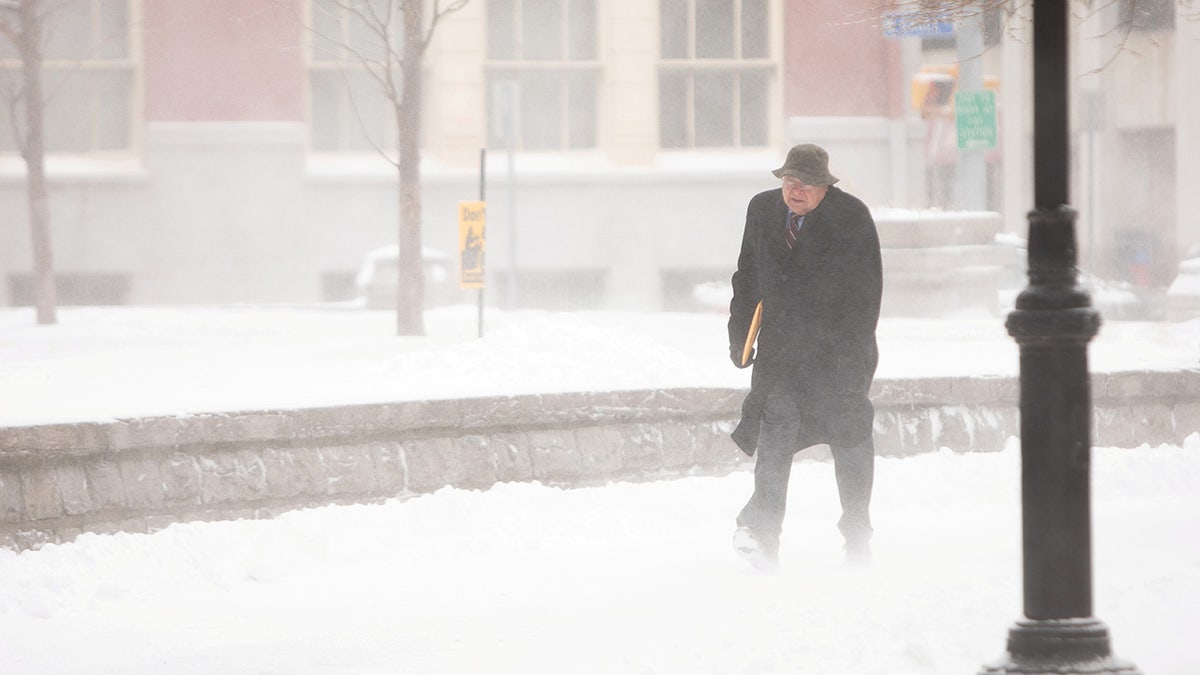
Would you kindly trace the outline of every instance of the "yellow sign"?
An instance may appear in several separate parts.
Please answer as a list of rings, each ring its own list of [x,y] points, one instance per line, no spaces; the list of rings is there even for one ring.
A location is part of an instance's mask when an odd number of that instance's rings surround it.
[[[485,233],[486,229],[486,203],[482,201],[460,201],[458,205],[459,240],[459,284],[461,289],[484,289],[484,267],[486,247]]]

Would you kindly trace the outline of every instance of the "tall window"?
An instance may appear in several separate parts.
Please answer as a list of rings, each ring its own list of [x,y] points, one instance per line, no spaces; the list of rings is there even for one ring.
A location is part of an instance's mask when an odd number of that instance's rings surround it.
[[[311,0],[312,45],[309,54],[311,146],[315,152],[359,152],[396,149],[397,137],[395,112],[385,93],[385,82],[399,91],[402,85],[402,74],[396,64],[388,70],[389,52],[399,54],[403,40],[402,17],[396,3],[391,0]]]
[[[505,148],[507,138],[515,127],[514,147],[527,150],[564,150],[596,147],[597,83],[598,78],[596,0],[489,0],[487,7],[488,41],[488,67],[489,145]]]
[[[668,148],[765,146],[769,140],[769,116],[768,104],[771,78],[774,71],[769,38],[769,0],[660,0],[659,126],[661,147]]]
[[[44,20],[44,37],[42,41],[45,150],[50,153],[98,154],[130,151],[134,109],[135,62],[130,39],[130,0],[61,0],[55,3],[43,3],[51,10]],[[24,106],[12,104],[22,81],[22,66],[18,50],[7,37],[0,36],[0,117],[0,152],[11,153],[19,150],[9,110],[16,113],[23,129]]]

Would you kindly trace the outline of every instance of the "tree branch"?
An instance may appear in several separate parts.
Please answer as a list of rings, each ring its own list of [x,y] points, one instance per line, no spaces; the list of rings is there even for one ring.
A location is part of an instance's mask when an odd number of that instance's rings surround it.
[[[327,4],[356,16],[377,36],[384,41],[385,56],[383,61],[371,57],[345,40],[324,34],[311,26],[305,26],[313,35],[328,41],[344,50],[349,56],[349,60],[357,61],[363,69],[384,91],[389,98],[395,96],[395,85],[391,77],[392,70],[389,60],[394,58],[394,50],[389,42],[386,27],[381,31],[378,18],[371,9],[372,16],[368,17],[358,6],[338,0],[330,0]],[[342,20],[338,17],[339,25]]]
[[[350,103],[360,127],[363,131],[363,135],[375,151],[381,157],[395,168],[399,167],[398,159],[393,159],[388,155],[387,150],[378,143],[367,131],[368,127],[352,91],[348,90]]]
[[[455,0],[448,6],[444,8],[440,8],[440,0],[434,0],[432,16],[428,30],[423,32],[420,51],[422,56],[431,42],[436,28],[441,19],[447,15],[460,10],[465,7],[469,0]]]
[[[8,104],[10,116],[10,129],[19,154],[23,157],[26,155],[27,145],[25,135],[21,129],[20,116],[21,103],[24,97],[24,89],[10,89],[3,94]]]
[[[408,2],[420,2],[425,0],[389,0],[384,11],[378,11],[372,3],[353,0],[326,0],[312,5],[315,11],[341,10],[345,16],[334,16],[340,26],[349,15],[358,19],[374,38],[380,41],[383,53],[378,57],[372,57],[363,47],[357,47],[342,36],[326,35],[312,26],[305,26],[315,38],[326,40],[344,50],[345,60],[357,62],[376,85],[397,114],[404,95],[398,86],[400,78],[406,77],[402,43],[398,45],[392,25],[397,21],[397,8]],[[442,0],[433,0],[432,17],[427,30],[417,30],[419,37],[419,53],[423,55],[431,41],[436,28],[442,18],[465,7],[470,0],[453,0],[443,7]],[[365,117],[346,78],[348,98],[360,127],[366,130]],[[398,167],[398,159],[393,159],[368,133],[364,135],[373,148],[391,164]]]

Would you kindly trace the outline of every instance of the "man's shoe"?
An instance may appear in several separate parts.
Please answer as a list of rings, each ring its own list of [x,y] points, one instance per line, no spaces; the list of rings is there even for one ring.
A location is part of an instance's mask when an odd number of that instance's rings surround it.
[[[735,531],[733,537],[733,546],[736,553],[758,571],[771,573],[778,572],[778,539],[761,537],[748,527],[738,527]]]
[[[872,553],[869,539],[848,539],[844,546],[846,564],[853,565],[869,565],[872,560]]]

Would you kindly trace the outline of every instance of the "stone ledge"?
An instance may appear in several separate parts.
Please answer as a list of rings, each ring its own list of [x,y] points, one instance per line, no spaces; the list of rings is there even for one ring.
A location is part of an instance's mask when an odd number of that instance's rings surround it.
[[[750,462],[729,440],[745,391],[734,389],[674,389],[495,397],[131,419],[110,422],[0,428],[0,546],[19,549],[70,539],[82,532],[149,531],[177,521],[267,517],[285,510],[336,503],[367,503],[431,492],[446,486],[484,489],[498,482],[529,481],[569,485],[739,470]],[[878,379],[874,387],[876,449],[881,456],[908,455],[945,448],[994,452],[1019,433],[1018,384],[1015,377]],[[1093,444],[1123,447],[1175,443],[1200,430],[1200,370],[1093,375]],[[805,453],[822,458],[821,449]]]
[[[304,409],[215,413],[34,426],[0,428],[0,465],[24,459],[34,462],[146,448],[176,448],[201,444],[214,446],[288,442],[346,436],[387,436],[403,431],[418,434],[440,434],[449,431],[552,428],[674,418],[702,418],[738,410],[744,392],[730,389],[678,389],[490,397],[355,405]]]

